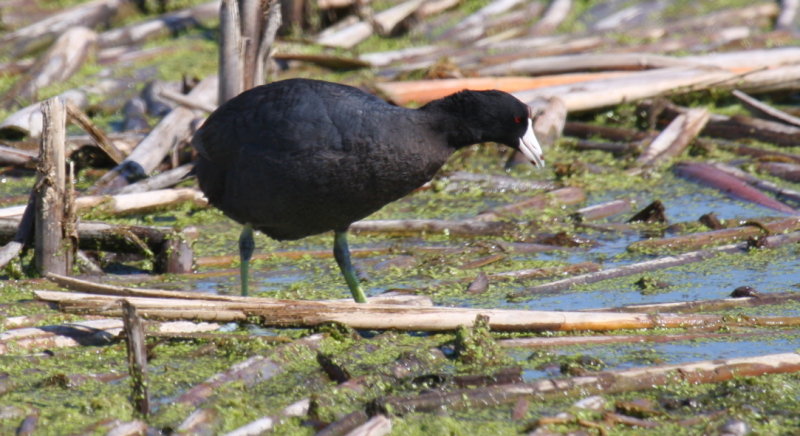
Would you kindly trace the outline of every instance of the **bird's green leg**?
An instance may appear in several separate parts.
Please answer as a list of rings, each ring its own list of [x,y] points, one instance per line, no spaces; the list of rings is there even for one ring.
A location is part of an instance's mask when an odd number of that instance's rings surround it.
[[[241,296],[248,296],[249,285],[248,283],[249,275],[249,263],[254,251],[255,245],[253,237],[253,229],[249,224],[245,224],[239,238],[240,270]]]
[[[347,230],[343,231],[335,231],[333,252],[335,258],[356,302],[361,303],[367,303],[366,297],[359,283],[357,276],[350,259],[350,253],[347,241]]]

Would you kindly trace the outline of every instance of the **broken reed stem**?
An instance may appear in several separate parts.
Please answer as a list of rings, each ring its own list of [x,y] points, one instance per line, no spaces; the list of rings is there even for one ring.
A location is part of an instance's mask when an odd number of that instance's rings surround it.
[[[632,242],[626,250],[633,252],[643,252],[685,250],[690,250],[716,244],[736,242],[761,235],[800,230],[800,216],[774,220],[751,220],[739,227],[695,233],[671,237],[649,239]]]
[[[363,220],[352,223],[349,229],[353,233],[384,233],[405,234],[428,233],[444,233],[449,235],[468,236],[499,235],[507,232],[514,226],[503,220],[515,218],[529,211],[556,205],[566,205],[578,203],[585,200],[585,192],[579,187],[565,187],[529,197],[522,201],[495,208],[481,213],[472,218],[457,220],[425,219],[379,220]]]
[[[757,113],[754,115],[760,115],[765,116],[769,119],[800,127],[800,118],[796,117],[781,110],[773,107],[756,99],[737,89],[733,89],[732,95],[742,102],[750,111]]]
[[[293,300],[280,300],[268,298],[259,298],[210,294],[205,292],[185,291],[177,291],[158,289],[132,288],[128,287],[97,283],[85,280],[54,274],[47,274],[46,278],[65,288],[84,293],[107,296],[112,295],[126,297],[134,296],[138,297],[169,298],[184,300],[225,301],[233,302],[254,303],[260,302],[271,303],[278,301],[289,302]],[[413,306],[432,306],[432,303],[428,297],[413,295],[405,295],[401,293],[387,292],[370,298],[369,301],[374,303]],[[321,301],[324,303],[350,302],[350,299],[341,300]]]
[[[587,375],[558,379],[545,379],[529,383],[510,384],[474,389],[465,389],[448,392],[433,392],[411,397],[390,397],[377,400],[369,408],[374,412],[391,410],[395,414],[401,414],[438,410],[443,407],[456,410],[471,407],[483,408],[503,404],[511,404],[522,398],[529,398],[539,400],[553,397],[564,398],[602,393],[603,395],[644,390],[675,383],[714,383],[730,380],[736,377],[757,376],[769,374],[792,373],[800,371],[800,355],[795,352],[770,355],[688,363],[603,372]]]
[[[509,294],[509,299],[516,299],[529,298],[535,295],[566,290],[573,286],[594,283],[605,280],[616,278],[698,262],[712,258],[724,253],[733,254],[747,251],[750,247],[748,242],[731,244],[709,249],[699,250],[672,256],[665,256],[655,259],[617,267],[593,273],[589,273],[531,287],[524,290]],[[800,241],[800,231],[782,235],[770,236],[763,239],[759,246],[772,248],[783,245]]]
[[[129,371],[131,377],[132,399],[135,409],[143,416],[149,415],[149,395],[147,389],[147,359],[145,337],[142,320],[138,314],[136,307],[127,300],[122,300],[121,304],[124,326],[126,340]]]
[[[72,250],[73,262],[78,253],[79,243],[78,222],[75,183],[75,169],[74,162],[70,161],[68,165],[68,170],[66,173],[64,201],[63,234],[64,241],[68,241],[69,246]]]
[[[81,127],[85,131],[93,138],[98,147],[102,150],[117,164],[121,163],[126,157],[125,153],[118,149],[103,131],[97,127],[85,113],[76,105],[68,101],[66,104],[66,108],[69,120]]]
[[[276,347],[267,356],[261,355],[253,356],[246,360],[235,364],[225,371],[215,374],[205,381],[187,390],[175,400],[173,404],[186,405],[195,407],[199,406],[215,394],[221,387],[233,383],[240,383],[246,386],[251,386],[257,383],[261,383],[279,375],[285,370],[284,364],[299,353],[317,351],[324,337],[322,334],[313,334]]]
[[[751,297],[744,297],[716,299],[688,301],[664,303],[631,305],[612,308],[585,309],[580,311],[589,312],[620,312],[643,313],[657,313],[661,312],[678,313],[695,313],[721,310],[733,308],[762,306],[765,305],[774,305],[794,301],[800,301],[800,292],[788,292],[784,293],[766,293]]]
[[[282,23],[281,4],[280,0],[269,0],[266,22],[263,33],[259,42],[258,51],[253,73],[254,86],[258,86],[267,83],[267,78],[269,70],[268,66],[270,61],[271,54],[276,35]]]
[[[260,32],[263,21],[264,14],[261,6],[262,2],[259,0],[239,0],[241,21],[240,28],[240,32],[243,46],[242,57],[243,79],[242,78],[243,89],[249,89],[255,86],[254,80],[255,64],[257,61],[257,53],[259,44]]]
[[[0,356],[12,353],[17,353],[21,350],[48,349],[94,345],[106,345],[113,342],[122,326],[122,321],[115,319],[100,319],[96,320],[79,321],[58,325],[49,325],[37,327],[27,327],[11,328],[0,333]],[[37,320],[39,324],[43,320]]]
[[[769,192],[776,195],[782,201],[790,200],[796,203],[800,203],[800,192],[795,190],[783,187],[767,180],[763,180],[736,167],[717,162],[710,164],[715,168],[733,176],[751,186],[763,191]]]
[[[234,301],[239,297],[193,292],[176,291],[156,289],[133,288],[97,283],[66,276],[51,273],[46,275],[46,278],[61,286],[75,291],[94,294],[121,296],[130,296],[164,298],[195,299],[200,299],[212,301],[218,300],[223,301]]]
[[[181,203],[188,202],[201,207],[206,206],[207,202],[203,195],[199,190],[192,188],[177,188],[175,189],[161,189],[152,191],[113,195],[92,195],[78,197],[75,201],[77,211],[81,213],[93,212],[97,214],[121,215],[132,214],[142,214],[174,206]],[[24,212],[24,207],[13,206],[5,208],[0,208],[0,218],[8,218],[20,215]]]
[[[195,110],[199,110],[210,113],[216,110],[216,105],[190,98],[185,94],[180,93],[164,87],[159,93],[160,96],[175,103],[183,106],[189,109]]]
[[[44,102],[42,108],[44,128],[40,145],[40,162],[38,168],[38,177],[34,188],[36,200],[35,237],[35,266],[42,275],[50,272],[65,275],[72,269],[73,248],[64,234],[66,175],[65,153],[66,131],[66,109],[63,100],[57,96]]]
[[[653,167],[662,162],[672,158],[682,153],[705,126],[711,114],[705,109],[696,107],[678,115],[672,121],[645,149],[637,159],[634,168],[625,173],[631,175],[640,174],[644,169]]]
[[[276,251],[268,253],[255,253],[251,260],[293,259],[299,259],[308,256],[314,258],[333,258],[332,250],[293,250],[291,251]],[[220,256],[207,256],[196,258],[195,263],[198,268],[230,265],[239,260],[238,255],[224,255]],[[395,250],[392,246],[382,248],[357,248],[351,249],[351,256],[355,258],[383,255],[391,253]]]
[[[370,433],[365,433],[358,429],[370,419],[368,413],[364,410],[356,410],[348,414],[329,424],[318,432],[315,436],[335,436],[358,435],[370,435]],[[386,433],[377,433],[381,435]]]
[[[263,434],[270,430],[284,419],[288,417],[303,417],[307,415],[309,411],[310,401],[307,397],[289,405],[280,411],[278,415],[268,416],[264,416],[248,423],[230,432],[225,434],[225,436],[243,436],[257,434]]]
[[[29,196],[29,199],[12,240],[5,244],[0,250],[0,269],[3,269],[8,263],[19,255],[25,247],[29,245],[31,240],[34,229],[35,214],[36,210],[35,191],[32,191]]]
[[[534,196],[519,202],[497,207],[479,214],[473,219],[480,221],[494,221],[503,219],[505,217],[514,217],[523,214],[527,211],[533,209],[541,209],[545,207],[556,205],[567,205],[579,203],[586,199],[586,195],[584,190],[578,187],[565,187],[550,191],[546,193]]]
[[[601,331],[622,329],[679,328],[710,326],[800,326],[800,317],[744,317],[732,320],[722,315],[661,313],[657,314],[633,313],[591,313],[585,312],[485,309],[447,307],[403,306],[384,304],[362,304],[340,301],[329,302],[321,301],[279,300],[260,298],[231,297],[227,302],[221,298],[204,300],[194,299],[127,297],[147,319],[168,320],[259,322],[264,326],[285,327],[310,327],[335,322],[357,329],[417,331],[451,331],[473,323],[477,316],[488,316],[490,329],[497,331],[567,331],[584,330]],[[119,309],[112,304],[118,297],[47,291],[34,291],[38,299],[58,303],[62,311],[70,313],[97,314],[104,316],[119,316]]]
[[[110,319],[106,318],[67,322],[63,319],[63,314],[53,314],[48,318],[43,316],[31,317],[14,317],[7,319],[1,326],[7,330],[0,333],[0,355],[17,353],[21,350],[35,350],[71,347],[108,345],[116,342],[125,326],[121,319]],[[219,330],[220,325],[213,323],[187,323],[182,321],[174,323],[147,323],[148,336],[157,338],[186,339],[201,339],[211,341],[231,340],[234,336],[207,332]],[[281,337],[252,337],[259,342],[288,342],[292,339]],[[59,323],[45,325],[51,318]],[[118,305],[119,299],[111,304]],[[240,340],[243,336],[237,336]]]
[[[179,273],[181,271],[185,272],[191,269],[190,243],[196,236],[196,228],[188,227],[179,232],[168,227],[159,227],[112,225],[99,222],[82,222],[73,230],[68,228],[66,233],[74,245],[82,249],[130,253],[147,256],[155,256],[156,260],[155,271]],[[21,235],[15,235],[15,231],[19,234],[20,229],[26,225],[24,216],[22,221],[11,219],[0,219],[0,242],[9,241],[25,242]]]
[[[223,0],[220,9],[220,31],[218,100],[220,105],[241,93],[244,89],[243,60],[243,49],[239,6],[237,0]]]
[[[659,343],[693,341],[701,339],[730,341],[735,338],[743,338],[784,335],[795,335],[800,333],[798,330],[778,330],[774,331],[754,331],[735,333],[727,332],[723,333],[713,332],[669,334],[623,335],[593,335],[553,337],[538,337],[503,339],[496,342],[501,346],[512,348],[544,348],[583,345],[632,343]]]
[[[589,206],[579,209],[574,214],[570,215],[576,222],[580,223],[588,221],[598,220],[622,213],[630,211],[633,202],[629,199],[618,199],[607,202]]]

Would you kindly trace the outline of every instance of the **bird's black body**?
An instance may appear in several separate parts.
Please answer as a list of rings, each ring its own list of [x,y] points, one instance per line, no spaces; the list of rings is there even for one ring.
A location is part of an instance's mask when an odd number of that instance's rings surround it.
[[[456,148],[484,140],[478,135],[469,139],[471,128],[457,126],[470,120],[426,108],[415,110],[394,106],[355,88],[328,82],[292,79],[255,88],[232,99],[211,115],[195,137],[194,144],[200,152],[196,170],[200,186],[210,202],[238,222],[246,223],[276,239],[296,239],[330,230],[346,230],[350,223],[365,217],[388,203],[401,198],[431,179]]]
[[[330,230],[344,232],[352,222],[363,218],[390,202],[401,198],[431,179],[452,153],[458,148],[479,142],[496,141],[515,147],[529,126],[527,106],[508,94],[499,91],[463,92],[432,102],[419,109],[408,109],[391,105],[376,97],[349,86],[307,79],[290,79],[251,89],[223,104],[210,116],[194,137],[193,145],[198,151],[196,172],[200,187],[212,204],[236,221],[251,226],[276,239],[296,239]]]

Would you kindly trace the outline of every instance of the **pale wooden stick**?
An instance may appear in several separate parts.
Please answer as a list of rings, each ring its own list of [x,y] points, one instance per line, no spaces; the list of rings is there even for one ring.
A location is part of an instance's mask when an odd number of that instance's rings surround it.
[[[132,393],[131,398],[138,413],[148,417],[150,410],[150,401],[147,386],[147,356],[144,329],[142,320],[139,316],[135,307],[126,300],[121,301],[122,308],[129,370],[132,383]]]
[[[241,93],[244,89],[243,55],[245,49],[242,41],[241,24],[238,2],[237,0],[222,0],[222,5],[220,9],[220,43],[218,65],[219,65],[218,102],[222,104]]]
[[[491,17],[507,11],[523,3],[518,0],[495,0],[465,18],[440,36],[440,39],[449,40],[469,41],[477,39],[481,37],[485,30],[485,22]]]
[[[659,161],[663,161],[679,155],[691,142],[705,126],[709,119],[710,115],[709,111],[703,108],[695,108],[675,118],[645,149],[635,162],[636,168],[625,172],[630,175],[641,173],[642,168],[654,166]]]
[[[704,89],[708,84],[717,83],[730,78],[733,74],[724,70],[714,70],[686,67],[667,68],[630,73],[617,77],[584,81],[579,89],[573,84],[542,87],[535,90],[515,92],[514,95],[524,102],[532,101],[538,98],[547,98],[555,96],[563,98],[569,112],[593,109],[652,97],[691,87],[695,89]]]
[[[287,300],[273,300],[262,298],[225,301],[220,295],[216,298],[203,300],[127,297],[138,309],[142,315],[152,319],[167,320],[242,321],[259,317],[263,325],[286,327],[309,327],[331,322],[338,322],[357,329],[385,329],[429,331],[451,331],[465,325],[471,325],[477,316],[487,316],[489,325],[494,331],[603,330],[714,325],[800,325],[800,318],[784,317],[757,317],[735,322],[726,321],[722,315],[699,315],[565,312],[438,307],[409,307],[381,304],[358,304],[351,302],[330,302]],[[118,306],[111,304],[117,297],[47,291],[34,291],[37,298],[47,301],[58,302],[64,311],[107,315],[120,313]]]
[[[80,347],[89,344],[101,345],[111,343],[123,329],[123,320],[118,319],[93,319],[62,324],[33,327],[22,327],[12,328],[0,333],[0,355],[8,353],[16,349],[29,350],[47,348]],[[157,335],[161,333],[168,334],[207,332],[217,330],[220,326],[214,323],[193,323],[184,321],[159,323],[151,322],[147,324],[148,332]],[[6,327],[14,327],[23,321],[18,319],[17,324],[6,324]]]
[[[190,202],[203,207],[207,204],[202,193],[194,188],[180,188],[178,189],[166,189],[115,195],[99,195],[78,197],[75,202],[77,211],[83,213],[93,210],[100,213],[115,215],[137,214],[169,207],[181,203]],[[17,216],[25,210],[21,206],[0,209],[0,218]]]
[[[39,173],[35,189],[35,200],[36,210],[34,227],[35,231],[35,264],[41,275],[50,272],[64,274],[71,270],[73,248],[65,237],[64,230],[66,175],[65,144],[66,122],[66,110],[63,101],[58,96],[44,102],[43,111],[45,126],[41,143]]]
[[[342,20],[341,24],[329,28],[319,34],[316,41],[319,45],[348,49],[353,47],[368,38],[373,32],[372,26],[368,22],[360,21],[356,16],[352,16],[347,19]]]
[[[167,154],[173,145],[189,137],[191,130],[191,122],[198,116],[193,111],[182,107],[178,107],[169,112],[149,134],[142,140],[128,157],[122,163],[102,177],[93,189],[94,193],[108,193],[116,190],[132,182],[134,178],[143,176],[154,170]],[[187,95],[191,98],[210,104],[216,104],[217,95],[217,76],[211,76],[204,79]]]
[[[104,295],[133,296],[140,296],[166,298],[231,301],[259,301],[251,299],[241,300],[241,297],[208,294],[204,292],[174,291],[155,289],[133,288],[98,283],[67,276],[53,274],[49,274],[45,277],[65,288],[83,292]],[[399,293],[388,292],[383,294],[368,298],[370,302],[381,304],[416,306],[434,306],[429,297],[424,296],[410,295]],[[350,302],[346,300],[331,300],[330,303],[343,302]],[[275,299],[266,299],[267,302],[273,302]]]
[[[568,55],[533,57],[521,58],[502,65],[494,65],[481,68],[479,72],[486,75],[507,74],[524,74],[537,75],[605,70],[629,70],[634,69],[639,70],[683,66],[696,66],[697,64],[678,57],[652,54],[653,53],[616,53],[612,55],[606,54],[582,53]]]
[[[194,299],[203,300],[236,301],[238,297],[212,294],[197,292],[175,291],[156,289],[134,288],[103,284],[57,274],[47,274],[46,278],[65,288],[87,293],[107,295],[126,296],[134,296],[164,298]]]
[[[149,20],[136,22],[126,26],[112,29],[99,34],[99,47],[106,48],[120,46],[128,46],[142,43],[150,39],[168,35],[177,29],[203,22],[207,22],[217,18],[220,5],[220,0],[214,0],[186,9],[161,15]]]
[[[22,251],[32,238],[36,216],[36,204],[34,191],[32,191],[22,216],[11,240],[6,243],[0,250],[0,269],[2,269]]]
[[[186,95],[167,88],[160,89],[159,95],[165,99],[170,100],[187,108],[195,110],[201,110],[210,113],[216,110],[217,106],[201,101],[189,98]]]
[[[575,213],[570,216],[579,222],[583,222],[597,220],[622,213],[630,211],[633,202],[629,199],[620,199],[589,206],[579,209]]]
[[[573,84],[546,86],[526,91],[520,91],[513,93],[523,101],[529,102],[539,98],[547,98],[555,96],[563,98],[569,112],[590,110],[667,94],[714,88],[729,88],[735,86],[745,90],[772,91],[783,89],[800,79],[800,67],[793,65],[787,65],[758,72],[754,66],[748,74],[736,73],[723,69],[676,67],[630,73],[610,78],[582,81],[579,89]],[[746,65],[751,65],[747,59],[739,59]],[[760,124],[770,124],[765,121]]]
[[[188,177],[195,165],[190,163],[173,169],[165,171],[138,182],[128,185],[119,191],[120,194],[125,194],[146,192],[150,192],[161,189],[170,188]]]
[[[287,417],[301,417],[307,415],[311,401],[307,398],[290,405],[283,409],[279,415],[273,416],[263,417],[249,423],[230,432],[223,436],[248,436],[261,434],[272,429],[276,423]]]
[[[14,57],[20,57],[44,45],[48,40],[52,40],[72,28],[78,26],[94,27],[108,21],[126,1],[122,0],[94,0],[69,8],[30,25],[4,34],[0,40],[0,46],[4,47],[14,45],[13,51]]]
[[[122,321],[118,319],[101,319],[99,320],[81,321],[57,326],[33,327],[12,329],[0,333],[0,355],[8,353],[15,349],[30,349],[46,347],[73,347],[88,343],[99,344],[107,344],[122,330]]]
[[[509,226],[499,221],[485,221],[473,219],[461,220],[417,219],[403,219],[401,220],[363,220],[351,224],[350,231],[355,234],[370,233],[412,234],[423,233],[442,233],[450,235],[467,236],[499,235],[509,230]]]
[[[22,166],[27,165],[37,158],[37,153],[12,147],[8,147],[0,144],[0,165],[7,165]]]
[[[257,55],[257,60],[254,66],[254,86],[258,86],[267,83],[268,67],[276,35],[282,23],[281,4],[279,0],[270,0],[266,23],[260,39]]]
[[[104,419],[97,423],[94,423],[87,427],[84,431],[80,431],[81,434],[88,434],[95,433],[101,430],[106,432],[105,434],[109,436],[133,436],[145,434],[151,429],[146,422],[138,420],[124,422],[117,419],[111,421],[110,423],[108,419]]]
[[[376,14],[375,15],[373,21],[374,26],[380,35],[386,36],[390,35],[398,25],[418,10],[425,0],[408,0]]]
[[[56,83],[65,81],[77,72],[94,52],[96,48],[97,36],[95,32],[85,27],[73,27],[60,36],[51,47],[28,72],[27,77],[19,81],[3,97],[5,107],[9,108],[15,105],[18,100],[27,101],[36,101],[39,91],[44,87]]]
[[[440,50],[438,46],[429,45],[427,46],[418,46],[395,50],[365,53],[359,55],[359,59],[375,67],[382,67],[393,63],[402,61],[404,59],[411,58],[423,55],[429,55]],[[426,3],[421,9],[422,10],[430,3]],[[459,0],[444,0],[447,1],[461,1]]]
[[[115,163],[119,164],[125,159],[126,154],[119,149],[115,145],[102,130],[98,128],[84,112],[76,105],[67,100],[66,107],[69,120],[78,125],[92,137],[99,148],[105,152]]]
[[[197,409],[184,419],[177,427],[174,433],[179,434],[194,434],[198,435],[207,434],[213,434],[213,430],[218,427],[220,416],[216,409],[210,408],[201,408]]]
[[[543,35],[551,33],[558,27],[558,25],[566,19],[572,6],[571,0],[552,0],[542,17],[531,29],[529,33],[532,35]]]
[[[765,115],[774,120],[800,127],[800,118],[794,116],[764,103],[756,99],[737,89],[733,89],[732,94],[744,104],[748,108],[753,112]]]
[[[421,18],[425,18],[445,11],[458,5],[461,0],[429,0],[424,2],[420,8],[416,12],[416,17]]]
[[[391,420],[385,415],[380,414],[374,416],[364,423],[346,434],[346,436],[384,436],[390,434],[392,430]]]
[[[686,18],[668,22],[661,26],[654,26],[652,21],[633,32],[631,36],[643,38],[661,38],[669,34],[699,33],[713,26],[718,26],[722,23],[755,23],[760,20],[773,19],[779,14],[779,7],[777,2],[767,2],[736,8],[723,9],[712,13],[696,15],[691,15]],[[697,56],[689,56],[689,58],[696,57],[706,57],[705,54]]]
[[[775,28],[779,30],[789,30],[793,28],[796,15],[800,6],[800,1],[796,0],[780,0],[781,7],[781,11],[775,22]]]
[[[256,65],[261,33],[261,29],[264,14],[261,7],[262,2],[259,0],[241,0],[240,5],[242,49],[242,64],[243,76],[242,80],[243,90],[249,89],[255,86],[255,79],[254,75],[257,69]],[[222,45],[219,50],[222,51]]]
[[[702,135],[735,140],[740,140],[745,137],[773,143],[780,146],[794,146],[800,133],[800,127],[784,123],[754,118],[742,115],[733,117],[716,114],[712,114],[702,132]],[[667,103],[664,107],[663,113],[664,117],[674,117],[687,112],[687,108]],[[771,73],[782,70],[789,69],[800,75],[800,67],[792,67],[777,68],[767,71]]]

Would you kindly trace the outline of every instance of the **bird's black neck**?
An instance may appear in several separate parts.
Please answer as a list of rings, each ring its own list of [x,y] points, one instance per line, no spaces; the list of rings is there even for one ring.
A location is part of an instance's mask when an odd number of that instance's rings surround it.
[[[474,122],[474,115],[470,112],[477,109],[470,105],[469,98],[462,93],[458,93],[447,97],[432,101],[418,109],[425,114],[430,123],[431,129],[442,133],[449,147],[455,150],[474,144],[492,140],[489,138],[485,138],[483,132]]]

